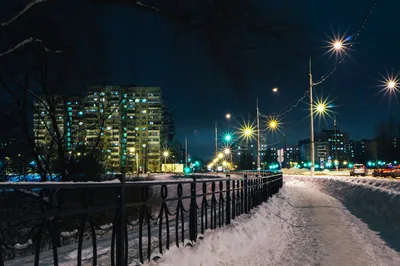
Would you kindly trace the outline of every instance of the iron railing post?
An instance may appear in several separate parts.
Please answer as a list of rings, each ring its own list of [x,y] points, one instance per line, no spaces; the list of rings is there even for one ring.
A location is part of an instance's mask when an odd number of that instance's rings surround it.
[[[228,179],[226,182],[226,224],[229,225],[231,220],[231,198],[230,181],[232,180]]]
[[[248,180],[247,175],[244,175],[244,199],[245,209],[245,213],[249,213],[248,196]]]
[[[189,224],[189,230],[190,240],[192,241],[196,241],[197,239],[197,206],[196,187],[196,178],[197,177],[193,176],[193,180],[194,180],[191,184],[191,195],[190,208],[190,212],[189,217],[190,215]]]
[[[119,205],[119,219],[115,222],[117,222],[116,229],[117,227],[116,234],[116,265],[119,266],[124,266],[126,265],[124,252],[125,248],[124,246],[125,244],[125,190],[125,174],[121,174],[117,176],[121,183],[120,187],[120,190],[118,195]]]

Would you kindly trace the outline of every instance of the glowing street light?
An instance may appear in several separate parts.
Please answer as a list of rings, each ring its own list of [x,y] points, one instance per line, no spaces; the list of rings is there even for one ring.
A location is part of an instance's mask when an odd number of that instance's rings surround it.
[[[275,86],[272,90],[272,92],[277,93],[278,92],[278,88],[276,87]]]
[[[229,143],[230,142],[231,142],[233,138],[232,135],[233,134],[228,133],[224,135],[224,141]]]
[[[232,114],[228,113],[225,115],[226,119],[229,119],[227,120],[231,119],[231,115]]]
[[[221,153],[219,153],[217,158],[220,159],[221,159],[225,156],[224,155],[221,151]]]
[[[389,80],[387,83],[387,88],[391,90],[397,89],[397,84],[395,80]]]
[[[398,75],[392,75],[384,78],[381,81],[382,93],[383,91],[385,95],[388,94],[389,94],[389,96],[393,95],[398,92],[400,92]]]
[[[317,105],[316,111],[321,114],[325,112],[326,112],[326,110],[327,106],[325,104],[321,103]]]
[[[346,47],[346,43],[345,42],[349,39],[342,36],[336,36],[332,38],[331,38],[329,42],[328,41],[329,47],[329,52],[335,52],[339,53],[343,51]]]
[[[245,123],[240,129],[240,135],[243,139],[250,140],[248,139],[254,138],[255,134],[255,129],[253,125],[247,124]]]
[[[165,150],[162,152],[162,156],[164,159],[164,172],[166,172],[166,169],[167,159],[170,157],[171,153],[169,150]]]
[[[333,48],[336,50],[341,50],[343,47],[343,42],[340,40],[336,40],[333,44]]]
[[[333,102],[327,99],[319,99],[317,96],[317,100],[313,103],[313,110],[314,114],[319,116],[321,118],[322,116],[325,120],[325,115],[328,115],[326,116],[331,117],[331,115],[333,112],[330,107],[332,106],[331,103]]]
[[[229,148],[225,148],[224,151],[225,155],[229,155],[231,153],[231,149]]]
[[[278,125],[278,122],[275,120],[271,120],[268,125],[269,125],[269,128],[274,129],[276,129]]]
[[[277,117],[269,117],[267,121],[267,129],[271,131],[279,130],[280,121],[279,120]]]

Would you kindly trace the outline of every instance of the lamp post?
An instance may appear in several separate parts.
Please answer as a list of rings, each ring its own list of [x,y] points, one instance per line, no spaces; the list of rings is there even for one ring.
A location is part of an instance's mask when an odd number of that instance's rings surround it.
[[[132,156],[136,157],[135,158],[136,164],[137,166],[138,161],[137,163],[137,157],[135,155],[135,150],[137,149],[134,148],[130,148],[129,150],[130,154],[134,154]],[[134,165],[135,165],[133,162],[132,164],[132,175],[134,172]]]
[[[227,148],[224,149],[224,151],[225,155],[229,157],[229,162],[232,164],[233,163],[232,160],[233,162],[232,157],[232,153],[231,149],[227,147]]]
[[[311,168],[311,174],[312,178],[314,176],[315,168],[315,155],[314,134],[314,121],[313,100],[313,89],[312,68],[312,62],[311,55],[310,53],[309,60],[309,86],[310,108],[310,146]],[[339,52],[343,50],[344,48],[343,40],[336,40],[332,43],[332,47],[331,50],[334,51]],[[318,111],[318,106],[317,109]]]
[[[334,131],[334,135],[333,139],[334,145],[331,145],[334,147],[335,153],[335,158],[334,156],[335,162],[335,166],[337,172],[339,170],[338,163],[337,164],[336,161],[338,162],[338,158],[337,137],[337,125],[336,114],[330,110],[329,111],[329,106],[327,101],[323,101],[321,100],[315,104],[316,108],[315,113],[321,117],[326,115],[330,116],[329,113],[333,113]]]
[[[241,129],[241,137],[246,140],[246,149],[247,147],[246,156],[246,164],[248,163],[249,145],[249,139],[254,138],[254,129],[253,125],[248,124],[244,124],[244,125]]]
[[[167,158],[168,159],[170,155],[170,154],[169,150],[165,150],[162,152],[162,156],[164,159],[164,173],[166,173]]]
[[[314,123],[313,104],[313,86],[312,73],[311,56],[310,54],[309,61],[309,87],[310,107],[310,147],[311,167],[311,177],[315,176],[314,175],[315,160],[314,139]]]
[[[258,96],[257,98],[257,109],[256,107],[257,113],[257,173],[260,174],[261,167],[260,162],[261,164],[260,155],[260,125],[260,120],[259,118],[260,116],[258,104]]]

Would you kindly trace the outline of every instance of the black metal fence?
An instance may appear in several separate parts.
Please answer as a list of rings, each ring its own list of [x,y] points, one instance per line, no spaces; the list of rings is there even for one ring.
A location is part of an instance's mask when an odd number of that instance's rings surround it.
[[[127,182],[122,175],[118,182],[56,183],[0,183],[0,265],[57,265],[61,263],[69,263],[75,265],[116,265],[139,264],[159,257],[174,244],[179,247],[191,245],[203,236],[205,230],[218,228],[230,224],[231,220],[266,201],[282,187],[282,174],[261,175],[263,176],[237,178],[204,179],[193,175],[193,179],[157,181]]]

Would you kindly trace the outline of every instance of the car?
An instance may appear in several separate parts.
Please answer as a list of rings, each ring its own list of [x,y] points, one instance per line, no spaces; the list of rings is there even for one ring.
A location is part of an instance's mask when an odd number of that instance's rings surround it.
[[[393,168],[391,173],[391,177],[393,178],[400,177],[400,166],[396,166],[394,167]]]
[[[350,176],[366,176],[368,172],[366,168],[363,164],[354,164],[352,169],[350,171]]]
[[[375,168],[373,171],[372,175],[373,177],[377,177],[381,176],[381,174],[382,168]]]
[[[385,166],[385,167],[381,169],[380,174],[381,177],[386,177],[391,176],[393,169],[394,168],[390,165],[389,165]]]

